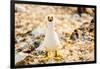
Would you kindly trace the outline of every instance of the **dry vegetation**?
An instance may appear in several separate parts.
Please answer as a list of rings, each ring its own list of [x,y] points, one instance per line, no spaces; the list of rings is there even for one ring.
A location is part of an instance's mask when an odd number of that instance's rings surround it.
[[[20,4],[16,4],[15,7],[15,59],[16,65],[20,65],[35,64],[41,64],[56,63],[60,63],[64,62],[67,63],[72,62],[76,62],[93,61],[94,59],[94,35],[95,37],[94,32],[95,32],[94,27],[94,12],[95,12],[93,8],[86,8],[68,7],[48,6],[32,5]],[[47,22],[46,16],[50,14],[54,15],[55,29],[55,30],[57,33],[61,43],[62,47],[62,48],[57,51],[58,54],[59,55],[52,58],[48,57],[47,53],[49,52],[45,50],[36,50],[44,39],[45,35],[44,33],[46,28]]]

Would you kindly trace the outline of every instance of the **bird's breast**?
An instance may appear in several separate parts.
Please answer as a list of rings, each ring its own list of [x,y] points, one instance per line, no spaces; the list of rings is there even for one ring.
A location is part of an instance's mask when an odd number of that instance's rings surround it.
[[[46,34],[44,41],[46,46],[50,48],[57,48],[59,44],[60,43],[56,32],[54,31],[49,32],[51,31],[47,31]]]

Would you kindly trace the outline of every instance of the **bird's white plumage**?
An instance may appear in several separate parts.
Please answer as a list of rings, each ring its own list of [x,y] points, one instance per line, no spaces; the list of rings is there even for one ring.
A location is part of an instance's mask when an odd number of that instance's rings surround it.
[[[54,23],[53,22],[49,22],[47,26],[44,40],[40,46],[39,45],[40,48],[38,49],[41,49],[45,47],[51,49],[57,49],[58,46],[60,46],[60,42],[57,34],[54,29]]]
[[[46,47],[51,48],[57,48],[57,45],[58,47],[60,43],[56,32],[54,30],[54,25],[51,21],[49,24],[48,22],[48,26],[45,37],[44,42],[43,42]]]

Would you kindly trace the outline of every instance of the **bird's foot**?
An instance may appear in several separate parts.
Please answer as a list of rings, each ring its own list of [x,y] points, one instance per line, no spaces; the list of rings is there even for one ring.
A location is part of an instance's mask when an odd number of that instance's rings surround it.
[[[63,57],[59,54],[57,53],[59,52],[55,51],[55,56],[52,58],[55,60],[61,60],[62,58]]]

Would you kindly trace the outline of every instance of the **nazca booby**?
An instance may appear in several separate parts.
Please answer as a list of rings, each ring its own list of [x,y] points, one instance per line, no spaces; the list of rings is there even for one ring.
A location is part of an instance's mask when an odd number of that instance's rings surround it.
[[[44,47],[48,52],[49,57],[51,53],[52,55],[54,53],[55,56],[57,56],[57,49],[60,48],[61,44],[60,46],[60,42],[57,34],[54,29],[53,16],[48,16],[48,22],[45,35],[44,41],[40,44],[39,48],[37,48],[37,50],[42,49],[43,51]]]

